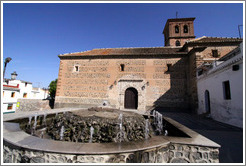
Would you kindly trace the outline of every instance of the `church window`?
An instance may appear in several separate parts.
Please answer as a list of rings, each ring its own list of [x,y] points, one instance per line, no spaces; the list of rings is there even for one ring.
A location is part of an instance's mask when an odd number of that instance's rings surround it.
[[[216,58],[219,57],[218,50],[214,49],[216,50],[212,50],[212,56]]]
[[[180,41],[177,40],[176,42],[176,46],[180,46],[180,44],[181,46]]]
[[[125,70],[125,66],[126,65],[122,64],[120,66],[120,71],[124,71]]]
[[[170,72],[170,67],[171,69],[172,64],[167,64],[167,70],[165,71]]]
[[[188,26],[186,25],[184,25],[183,30],[184,33],[188,33]]]
[[[179,26],[177,24],[175,27],[175,33],[179,33]]]
[[[223,85],[224,99],[226,100],[230,100],[231,99],[230,86],[230,82],[229,81],[225,81],[224,80]]]
[[[79,70],[79,66],[75,66],[75,71],[78,72]]]

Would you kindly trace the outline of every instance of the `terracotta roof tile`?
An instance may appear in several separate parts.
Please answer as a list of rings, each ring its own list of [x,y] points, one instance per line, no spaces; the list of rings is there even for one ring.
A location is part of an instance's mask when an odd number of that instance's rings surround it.
[[[239,42],[243,40],[239,38],[235,38],[219,37],[208,37],[205,36],[195,39],[187,41],[187,43],[208,43],[223,42]]]
[[[185,54],[185,52],[180,52],[179,53],[180,47],[144,47],[142,48],[109,48],[95,49],[87,51],[81,52],[71,53],[58,55],[60,56],[58,57],[75,56],[93,56],[112,55],[152,55],[171,54]]]

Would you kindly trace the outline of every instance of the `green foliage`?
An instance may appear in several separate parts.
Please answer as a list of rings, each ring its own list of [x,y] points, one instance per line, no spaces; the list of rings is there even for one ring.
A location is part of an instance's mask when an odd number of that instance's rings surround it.
[[[51,81],[51,83],[49,85],[49,90],[50,96],[53,100],[55,98],[56,92],[57,83],[57,79],[53,81]]]

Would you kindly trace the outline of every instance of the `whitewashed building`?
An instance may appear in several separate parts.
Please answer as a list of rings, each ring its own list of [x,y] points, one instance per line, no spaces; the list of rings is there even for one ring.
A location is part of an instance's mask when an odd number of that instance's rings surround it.
[[[214,62],[209,64],[208,63],[201,65],[198,69],[197,75],[198,99],[199,103],[198,114],[206,114],[215,120],[235,126],[242,128],[243,126],[243,45],[241,42],[240,46],[233,50],[225,56]]]
[[[3,113],[12,113],[16,111],[16,107],[18,107],[17,100],[20,99],[46,99],[48,96],[48,90],[46,90],[39,88],[35,88],[33,87],[31,82],[24,81],[20,80],[16,80],[16,76],[17,76],[16,72],[15,72],[11,74],[11,79],[5,79],[4,83],[3,84],[3,94],[2,99],[3,103],[2,108]]]

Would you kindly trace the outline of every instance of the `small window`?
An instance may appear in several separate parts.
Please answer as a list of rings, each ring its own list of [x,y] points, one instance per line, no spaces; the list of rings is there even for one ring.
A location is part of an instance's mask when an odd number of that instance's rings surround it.
[[[188,33],[188,26],[186,25],[184,25],[183,30],[184,33]]]
[[[24,93],[23,96],[23,98],[27,98],[27,93]]]
[[[167,70],[165,71],[169,72],[170,72],[170,71],[172,64],[167,64]]]
[[[15,92],[12,92],[11,95],[12,98],[16,97],[15,96]]]
[[[120,66],[120,71],[124,71],[125,70],[125,66],[126,65],[122,64]]]
[[[216,58],[219,57],[218,50],[212,50],[212,56]]]
[[[223,87],[224,99],[226,100],[230,100],[231,99],[230,86],[230,82],[228,81],[224,81],[223,83]]]
[[[7,110],[12,110],[13,108],[13,104],[8,104]]]
[[[79,70],[79,66],[75,66],[75,71],[78,72]]]
[[[179,33],[179,26],[177,24],[175,27],[175,33]]]
[[[176,46],[180,46],[180,44],[181,46],[180,41],[177,40],[176,42]]]

